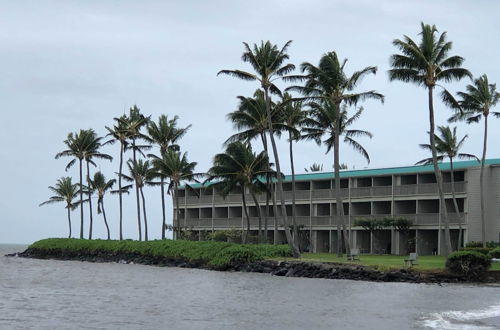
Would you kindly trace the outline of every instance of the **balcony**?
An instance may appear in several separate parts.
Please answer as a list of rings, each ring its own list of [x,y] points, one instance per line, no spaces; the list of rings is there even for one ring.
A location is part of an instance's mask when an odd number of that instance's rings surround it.
[[[313,190],[312,193],[312,198],[313,200],[324,199],[335,199],[335,190],[327,189],[319,189],[317,190]],[[341,194],[344,199],[348,198],[349,194],[349,189],[347,188],[342,188],[341,190]]]
[[[392,186],[375,186],[373,187],[366,187],[352,188],[351,191],[351,198],[368,197],[373,197],[378,196],[376,197],[385,196],[391,196],[392,194]]]
[[[406,185],[394,186],[394,196],[409,195],[417,195],[434,194],[438,194],[438,188],[437,183],[428,183],[424,184],[416,184]],[[456,193],[466,193],[466,182],[461,182],[457,182],[454,184]],[[449,194],[451,193],[451,189],[452,185],[448,182],[449,183],[443,183],[443,187],[444,193]]]

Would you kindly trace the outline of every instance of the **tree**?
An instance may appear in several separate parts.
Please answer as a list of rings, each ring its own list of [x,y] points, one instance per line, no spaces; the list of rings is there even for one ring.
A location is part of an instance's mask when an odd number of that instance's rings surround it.
[[[99,171],[94,174],[93,178],[90,182],[90,187],[89,191],[95,192],[97,195],[97,213],[100,214],[102,213],[107,232],[107,239],[110,240],[110,231],[106,216],[104,204],[104,197],[107,191],[111,189],[116,182],[116,179],[106,180],[105,176]],[[121,191],[117,191],[117,193],[122,193]],[[89,200],[91,197],[89,195]]]
[[[234,128],[240,132],[233,135],[226,140],[225,144],[238,141],[245,142],[249,142],[254,139],[260,139],[263,145],[264,150],[268,155],[268,144],[266,134],[269,132],[265,96],[263,91],[259,89],[254,92],[254,97],[248,97],[238,96],[239,101],[238,109],[228,114],[227,117],[233,124]],[[264,236],[267,241],[268,233],[269,203],[272,198],[275,223],[275,243],[278,237],[277,214],[277,206],[272,184],[269,175],[266,178],[266,208],[264,214]],[[271,108],[272,124],[275,134],[279,137],[283,129],[282,118],[279,109],[274,102],[271,102]],[[270,171],[272,165],[268,164]]]
[[[462,247],[462,240],[463,236],[462,227],[462,218],[460,214],[455,192],[453,159],[456,157],[460,159],[474,159],[478,160],[478,158],[472,154],[462,153],[459,152],[468,136],[466,135],[459,141],[456,132],[456,127],[454,127],[452,131],[449,126],[438,126],[439,135],[435,136],[437,156],[437,161],[442,162],[446,156],[450,162],[451,187],[452,197],[455,211],[459,221],[459,231],[458,248]],[[416,164],[423,164],[427,165],[432,164],[432,157],[417,162]],[[421,147],[426,150],[431,151],[431,146],[428,144],[420,144]]]
[[[152,155],[152,163],[155,173],[159,173],[169,180],[169,184],[166,192],[172,196],[173,208],[173,216],[174,232],[178,237],[180,234],[180,229],[179,216],[180,210],[178,192],[179,187],[183,182],[191,182],[204,175],[200,173],[194,173],[194,170],[197,164],[196,162],[189,162],[187,158],[187,153],[182,154],[179,152],[168,148],[166,152],[162,153],[161,157]],[[188,189],[191,187],[186,183],[186,188]]]
[[[247,188],[254,202],[260,222],[261,216],[260,206],[256,197],[256,193],[265,189],[265,184],[260,180],[269,174],[268,157],[265,151],[258,154],[254,153],[250,144],[241,142],[234,142],[227,145],[225,152],[214,156],[213,165],[208,171],[206,182],[217,181],[211,185],[216,190],[224,197],[228,195],[234,188],[240,187],[242,196],[243,208],[247,221],[247,229],[246,234],[242,239],[244,244],[250,233],[250,220],[246,200],[246,194]],[[263,243],[262,234],[259,226],[259,243]]]
[[[61,157],[74,157],[67,165],[65,169],[66,171],[74,165],[78,160],[79,166],[79,188],[80,200],[79,204],[80,208],[80,239],[83,239],[84,223],[83,200],[83,169],[82,164],[86,154],[87,150],[91,144],[93,140],[93,131],[89,130],[80,130],[79,132],[73,133],[69,133],[64,143],[68,149],[67,149],[55,155],[56,160]]]
[[[57,180],[55,187],[51,186],[47,187],[56,195],[50,197],[48,200],[40,204],[39,206],[49,204],[62,202],[66,203],[67,215],[68,222],[69,232],[68,238],[71,238],[72,234],[71,217],[71,211],[77,207],[79,203],[74,202],[74,200],[77,196],[80,190],[78,183],[73,185],[71,177],[62,177]]]
[[[481,160],[480,181],[481,216],[482,238],[483,247],[486,246],[485,208],[484,193],[484,170],[487,148],[488,124],[488,118],[490,114],[497,118],[500,117],[500,113],[491,111],[498,102],[500,98],[500,93],[496,91],[496,84],[490,84],[486,75],[483,75],[474,81],[474,85],[466,85],[466,92],[457,92],[459,99],[457,102],[448,91],[443,94],[443,98],[446,103],[457,110],[456,114],[450,118],[451,121],[464,120],[468,123],[478,123],[484,117],[484,127],[483,148]]]
[[[324,99],[319,102],[310,102],[308,117],[304,123],[302,139],[314,140],[320,146],[322,142],[327,148],[326,154],[332,149],[334,150],[335,183],[336,201],[337,229],[337,253],[340,257],[342,253],[341,248],[343,234],[346,251],[349,251],[349,242],[344,220],[343,199],[341,194],[340,185],[339,144],[340,136],[344,136],[344,142],[362,155],[369,164],[370,160],[368,153],[360,143],[355,140],[356,137],[365,137],[372,138],[372,134],[367,131],[348,128],[362,115],[363,108],[359,108],[353,116],[348,117],[347,104],[339,105],[328,99]]]
[[[250,81],[257,81],[264,92],[264,96],[266,103],[266,108],[268,127],[275,164],[277,173],[281,173],[281,169],[278,152],[274,136],[274,130],[272,121],[271,102],[271,98],[270,93],[281,95],[280,91],[274,83],[274,81],[292,72],[296,68],[292,63],[284,64],[289,58],[287,50],[292,41],[290,40],[280,49],[267,40],[264,44],[263,40],[260,45],[254,44],[252,49],[247,43],[243,43],[245,50],[242,56],[242,60],[251,65],[256,73],[251,73],[240,70],[221,70],[218,74],[224,74]],[[282,221],[287,241],[291,248],[295,257],[300,257],[299,247],[295,244],[290,232],[283,191],[283,179],[278,175],[276,188],[281,200]]]
[[[138,161],[130,160],[126,163],[129,170],[129,175],[122,174],[122,176],[126,181],[130,182],[134,182],[141,196],[142,202],[143,213],[144,221],[144,240],[148,242],[148,232],[147,217],[145,197],[144,195],[143,188],[146,185],[152,185],[156,184],[152,181],[155,177],[155,173],[150,165],[150,163],[148,160],[144,161],[142,159],[136,160]]]
[[[438,31],[435,25],[430,25],[421,23],[420,41],[419,45],[409,37],[405,35],[402,40],[396,38],[392,44],[402,53],[394,54],[390,57],[390,64],[392,68],[388,73],[390,81],[397,80],[408,83],[412,83],[427,88],[428,94],[429,124],[430,128],[429,133],[434,170],[437,181],[440,204],[440,212],[445,228],[445,256],[452,251],[449,227],[443,189],[442,176],[438,166],[435,140],[435,126],[434,113],[433,90],[441,82],[449,82],[471,76],[469,71],[461,67],[464,60],[461,56],[448,56],[452,46],[452,42],[448,41],[446,32],[441,33],[437,38]]]
[[[308,168],[304,168],[304,171],[307,172],[319,172],[323,171],[323,164],[318,164],[314,163]]]
[[[103,144],[102,142],[102,137],[98,137],[96,133],[91,129],[88,132],[88,144],[84,152],[84,158],[86,162],[87,178],[87,184],[89,197],[88,201],[89,205],[89,214],[90,218],[89,231],[89,239],[92,239],[93,223],[92,201],[90,197],[93,194],[92,189],[90,173],[90,164],[97,166],[93,160],[94,159],[105,159],[111,161],[113,159],[110,155],[100,152],[99,150]]]
[[[118,178],[118,183],[119,205],[119,239],[123,241],[123,201],[122,196],[123,192],[122,187],[123,160],[123,155],[127,147],[128,142],[128,132],[126,128],[128,127],[127,122],[128,118],[125,114],[119,118],[115,118],[115,120],[118,123],[111,128],[105,126],[108,132],[107,136],[110,136],[114,139],[109,141],[109,143],[113,143],[117,140],[120,144],[120,156]]]
[[[124,131],[130,141],[126,146],[126,150],[128,149],[132,149],[133,158],[132,156],[133,163],[137,161],[137,157],[136,153],[139,152],[144,156],[143,150],[151,148],[149,145],[138,145],[136,140],[144,139],[145,135],[141,133],[141,129],[149,122],[149,118],[140,113],[140,109],[135,105],[130,108],[128,116],[117,118],[115,118],[119,125],[122,125]],[[141,220],[140,209],[139,190],[139,186],[136,182],[135,186],[136,194],[136,204],[138,224],[139,241],[142,240]]]
[[[302,101],[297,101],[293,100],[291,95],[286,92],[283,96],[282,101],[277,106],[282,117],[283,125],[283,129],[288,132],[289,152],[291,168],[292,182],[292,216],[293,236],[296,241],[295,244],[299,246],[298,227],[296,221],[296,195],[295,172],[293,152],[293,142],[297,141],[300,137],[300,131],[306,119],[306,113],[303,109],[303,105]]]
[[[160,148],[160,155],[170,149],[178,151],[179,147],[176,143],[185,135],[191,126],[191,124],[184,128],[177,127],[177,123],[178,117],[176,116],[169,120],[167,116],[161,115],[158,120],[158,124],[153,121],[150,121],[147,126],[147,131],[148,135],[144,138],[150,143],[155,144]],[[165,183],[165,176],[160,173],[162,172],[156,171],[160,179],[161,194],[162,212],[162,239],[165,239],[166,224],[165,203],[165,191],[164,187]]]

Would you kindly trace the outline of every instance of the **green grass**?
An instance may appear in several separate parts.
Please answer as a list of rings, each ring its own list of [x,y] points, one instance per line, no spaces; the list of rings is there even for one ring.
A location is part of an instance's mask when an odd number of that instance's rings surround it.
[[[404,260],[409,256],[379,255],[360,255],[359,261],[347,261],[345,256],[341,258],[337,257],[335,254],[325,253],[303,253],[300,261],[328,262],[354,264],[358,264],[366,266],[371,266],[380,269],[391,269],[398,268],[396,269],[404,268]],[[418,264],[413,267],[418,270],[440,270],[445,269],[446,258],[442,256],[418,256]],[[490,270],[500,270],[500,263],[492,263]],[[289,260],[296,260],[294,259],[286,259]]]
[[[144,242],[137,241],[97,240],[65,239],[58,238],[51,238],[38,241],[30,245],[29,248],[55,251],[92,252],[134,253],[146,256],[161,257],[201,262],[210,266],[221,267],[237,262],[243,263],[279,257],[288,257],[292,255],[287,245],[244,245],[232,243],[207,241],[159,240]]]

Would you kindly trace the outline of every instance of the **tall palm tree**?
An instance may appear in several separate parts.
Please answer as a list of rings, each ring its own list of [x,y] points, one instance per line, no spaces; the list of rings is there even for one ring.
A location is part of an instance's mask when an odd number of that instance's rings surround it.
[[[466,85],[466,92],[457,92],[459,100],[455,100],[448,92],[443,93],[443,98],[446,103],[457,110],[456,114],[450,118],[450,121],[464,120],[468,123],[478,123],[484,117],[483,148],[481,160],[480,181],[481,216],[482,238],[483,246],[486,246],[485,208],[484,193],[484,170],[487,148],[488,124],[488,118],[490,114],[497,118],[500,117],[500,113],[492,111],[500,99],[500,94],[496,89],[496,84],[490,84],[486,74],[474,80],[473,85]]]
[[[342,256],[342,240],[341,227],[343,232],[345,248],[349,252],[349,240],[344,220],[344,213],[340,185],[340,165],[339,146],[340,142],[342,105],[351,105],[355,106],[361,101],[368,99],[373,99],[383,101],[385,96],[373,90],[362,92],[356,92],[355,90],[360,81],[366,76],[370,74],[376,74],[378,67],[370,66],[366,67],[348,76],[345,71],[346,59],[340,62],[336,52],[332,51],[325,54],[321,58],[318,66],[305,62],[301,64],[302,75],[287,76],[286,80],[291,81],[304,81],[304,86],[290,86],[287,90],[297,91],[303,95],[305,100],[313,101],[319,106],[324,105],[330,108],[335,107],[328,112],[335,116],[328,119],[337,126],[333,127],[331,144],[334,150],[335,196],[336,194],[337,215],[339,222],[337,233],[337,255]]]
[[[155,174],[150,164],[149,160],[143,161],[142,159],[136,160],[138,161],[130,160],[126,163],[129,170],[129,175],[122,174],[122,176],[126,181],[130,182],[134,182],[141,196],[142,202],[143,213],[144,221],[144,240],[148,242],[148,233],[147,216],[145,198],[144,194],[143,189],[145,185],[152,185],[156,184],[152,181],[155,176]]]
[[[73,133],[69,133],[64,143],[68,149],[56,154],[55,158],[57,159],[61,157],[74,157],[67,165],[65,169],[66,171],[74,165],[78,160],[79,166],[79,188],[80,200],[79,204],[80,208],[80,239],[83,239],[84,223],[83,200],[83,161],[85,158],[86,153],[93,140],[93,136],[91,130],[80,130],[79,132]]]
[[[241,188],[243,207],[247,221],[247,228],[246,235],[243,236],[243,243],[245,243],[250,233],[250,222],[246,200],[246,194],[247,188],[252,198],[256,207],[259,220],[261,220],[261,215],[260,206],[256,197],[256,193],[265,189],[265,184],[260,180],[269,174],[268,157],[265,151],[258,154],[254,153],[250,144],[241,142],[234,142],[227,145],[225,152],[214,156],[213,165],[208,171],[206,182],[217,181],[211,185],[214,189],[219,191],[223,197],[227,196],[234,188],[239,187]],[[259,243],[263,242],[261,227],[259,229]]]
[[[270,93],[281,95],[280,91],[277,87],[274,82],[293,71],[295,67],[292,63],[284,64],[289,58],[287,50],[292,41],[290,40],[280,49],[275,45],[268,41],[259,43],[260,45],[254,44],[252,49],[247,43],[243,43],[245,50],[242,56],[242,60],[250,64],[256,73],[251,73],[240,70],[222,70],[217,74],[224,74],[236,77],[244,80],[257,81],[264,92],[265,101],[269,134],[277,173],[281,173],[281,169],[278,152],[274,136],[274,130],[272,121],[271,102],[271,97]],[[281,200],[282,220],[286,237],[295,257],[300,256],[299,247],[294,241],[290,232],[283,192],[283,180],[281,176],[278,176],[276,187]]]
[[[390,64],[392,68],[389,72],[389,77],[390,81],[398,80],[403,82],[412,83],[427,88],[428,94],[429,123],[430,127],[429,134],[432,153],[434,171],[437,180],[440,203],[440,212],[445,228],[445,256],[452,251],[450,234],[443,190],[442,176],[438,166],[435,140],[435,130],[433,92],[434,88],[441,82],[449,82],[471,76],[469,71],[461,67],[464,60],[461,56],[448,56],[452,46],[452,42],[448,41],[446,31],[437,36],[438,31],[435,25],[430,25],[421,23],[420,42],[418,44],[409,37],[405,35],[402,40],[396,38],[392,44],[402,53],[394,54],[390,57]]]
[[[97,213],[100,214],[102,213],[107,232],[107,239],[110,240],[110,231],[106,216],[104,204],[104,197],[107,191],[111,189],[116,182],[116,179],[106,180],[105,176],[99,171],[95,173],[93,178],[90,182],[90,188],[89,190],[96,193],[98,198],[97,203]],[[91,197],[89,195],[89,200]]]
[[[179,146],[176,144],[187,132],[191,126],[190,124],[184,128],[177,127],[178,116],[174,116],[170,121],[166,115],[161,115],[158,120],[158,124],[153,121],[150,121],[147,126],[147,133],[146,140],[150,143],[155,144],[160,148],[160,155],[168,150],[168,149],[179,150]],[[165,191],[164,187],[165,183],[165,176],[162,175],[161,172],[157,172],[160,178],[162,213],[162,239],[165,239],[166,224],[165,203]]]
[[[141,133],[142,128],[149,122],[149,118],[140,113],[140,109],[135,105],[129,109],[129,113],[127,117],[114,118],[118,123],[122,125],[130,141],[127,146],[126,150],[131,148],[132,152],[132,158],[133,162],[137,162],[137,152],[141,153],[144,157],[144,154],[142,150],[149,149],[149,145],[138,145],[137,142],[139,140],[144,139],[145,135]],[[141,218],[140,211],[139,186],[136,182],[135,186],[136,194],[136,205],[138,225],[139,241],[142,240]]]
[[[90,197],[93,194],[92,189],[90,173],[90,164],[97,166],[93,160],[94,159],[104,159],[112,161],[113,157],[98,150],[102,147],[103,143],[101,142],[103,138],[97,136],[93,129],[88,130],[89,138],[89,143],[84,153],[84,158],[86,162],[87,178],[87,183],[89,198],[88,202],[89,204],[89,213],[90,217],[89,232],[89,240],[92,239],[93,225],[93,220],[92,201]]]
[[[283,125],[283,129],[288,132],[289,151],[292,180],[292,214],[293,236],[296,241],[297,246],[298,244],[298,232],[296,218],[296,193],[295,172],[293,150],[293,143],[300,138],[300,130],[303,125],[306,118],[306,113],[303,109],[303,101],[294,101],[289,93],[285,93],[281,101],[277,106],[282,117]]]
[[[479,159],[472,154],[462,153],[459,152],[468,136],[467,134],[459,140],[456,133],[456,127],[454,127],[452,131],[449,126],[438,126],[439,135],[435,136],[437,156],[438,162],[442,162],[446,157],[449,159],[450,163],[451,187],[452,197],[456,214],[459,220],[459,229],[458,248],[462,247],[463,233],[462,226],[462,222],[456,197],[454,181],[454,169],[453,160],[454,158],[463,159]],[[431,165],[433,160],[431,156],[416,163],[417,165],[420,164]],[[431,146],[428,144],[420,144],[421,147],[426,150],[431,151]]]
[[[128,126],[127,122],[128,118],[125,114],[119,118],[115,118],[116,124],[113,128],[105,127],[108,132],[107,136],[110,136],[114,139],[108,142],[113,143],[117,140],[120,144],[120,156],[118,178],[118,188],[117,192],[119,195],[119,239],[123,241],[123,200],[122,196],[123,192],[122,187],[122,178],[121,174],[123,173],[123,156],[128,144],[128,132],[126,129]]]
[[[73,200],[78,197],[77,196],[80,190],[78,183],[73,185],[71,177],[62,177],[57,180],[55,187],[51,186],[47,187],[56,195],[50,197],[48,200],[40,204],[39,206],[49,204],[62,202],[66,203],[67,215],[68,222],[69,232],[68,238],[71,238],[72,234],[71,217],[71,210],[75,209],[79,204]]]
[[[266,102],[263,90],[257,89],[252,97],[248,97],[238,96],[239,101],[238,109],[232,112],[227,115],[228,120],[232,122],[235,129],[240,131],[233,135],[226,140],[225,144],[238,141],[250,141],[254,139],[260,139],[263,145],[264,150],[268,155],[268,144],[266,135],[269,131],[269,127],[267,119]],[[277,210],[277,206],[270,177],[266,178],[266,208],[264,214],[264,236],[267,242],[268,232],[268,224],[270,199],[272,199],[275,222],[274,233],[276,243],[278,235]],[[283,125],[280,112],[275,103],[271,102],[272,125],[277,136],[279,136],[283,130]],[[269,169],[271,168],[269,163]]]
[[[167,193],[172,196],[173,208],[173,221],[176,237],[179,237],[180,233],[180,224],[178,220],[178,216],[180,212],[178,190],[179,186],[184,182],[191,182],[202,176],[203,174],[193,172],[197,164],[196,162],[189,162],[187,158],[187,153],[182,154],[179,152],[168,148],[160,157],[153,155],[152,163],[156,173],[160,172],[164,177],[169,179],[169,183]],[[187,184],[185,184],[187,188],[191,187]]]
[[[349,117],[346,103],[341,105],[340,112],[338,111],[339,107],[329,99],[326,99],[321,102],[309,102],[310,109],[303,125],[301,139],[311,140],[315,141],[318,145],[324,144],[327,148],[326,154],[334,149],[334,163],[339,164],[339,154],[338,150],[340,146],[338,142],[342,136],[344,138],[344,142],[364,157],[369,164],[370,160],[368,153],[364,148],[355,138],[360,137],[365,137],[372,138],[372,134],[367,131],[349,128],[356,120],[360,118],[364,108],[358,108],[355,114]],[[342,252],[341,245],[343,236],[346,250],[349,251],[349,242],[346,227],[343,218],[344,213],[342,196],[340,194],[340,180],[336,180],[335,185],[336,195],[338,194],[336,201],[337,229],[337,254],[341,256]],[[336,173],[336,179],[340,177]]]

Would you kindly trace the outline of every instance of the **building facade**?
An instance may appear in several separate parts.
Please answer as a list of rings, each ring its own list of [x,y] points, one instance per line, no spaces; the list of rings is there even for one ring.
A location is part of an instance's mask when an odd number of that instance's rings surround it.
[[[345,213],[344,222],[348,226],[351,246],[359,248],[362,253],[374,253],[403,255],[414,249],[421,255],[439,254],[444,245],[444,235],[439,235],[439,228],[444,228],[439,211],[440,204],[436,180],[432,165],[374,169],[352,170],[341,171],[341,188]],[[307,238],[306,249],[315,252],[334,252],[337,244],[337,220],[333,172],[296,175],[296,221]],[[191,186],[194,190],[179,188],[179,220],[175,225],[197,232],[200,238],[210,231],[246,228],[246,219],[242,204],[242,191],[236,191],[223,198],[208,185],[196,184]],[[457,246],[460,222],[463,229],[465,242],[481,241],[480,192],[479,176],[480,164],[476,161],[454,162],[454,187],[459,213],[456,213],[452,197],[452,183],[449,163],[440,164],[443,176],[446,205],[451,231],[452,245]],[[486,160],[485,175],[485,197],[486,241],[499,240],[500,230],[500,159]],[[385,228],[370,232],[356,225],[356,219],[374,219],[388,217],[409,219],[412,224],[409,231],[399,231],[393,228]],[[263,224],[266,205],[266,194],[257,195],[257,205],[248,193],[246,198],[252,231],[258,231],[258,207],[261,211]],[[268,240],[285,241],[279,210],[276,218],[270,205],[268,220]],[[291,223],[292,201],[291,176],[286,176],[283,185],[288,217]],[[276,235],[274,229],[278,220]],[[279,196],[275,196],[279,204]]]

